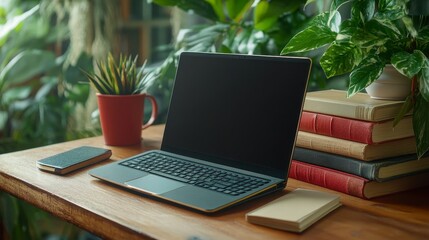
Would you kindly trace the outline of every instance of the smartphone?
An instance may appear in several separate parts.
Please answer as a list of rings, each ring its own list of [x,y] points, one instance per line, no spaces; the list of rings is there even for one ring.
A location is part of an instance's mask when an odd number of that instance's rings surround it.
[[[86,146],[82,146],[48,157],[37,161],[37,167],[41,170],[49,172],[56,174],[63,175],[76,170],[90,165],[104,160],[109,159],[112,154],[112,150],[95,147]]]

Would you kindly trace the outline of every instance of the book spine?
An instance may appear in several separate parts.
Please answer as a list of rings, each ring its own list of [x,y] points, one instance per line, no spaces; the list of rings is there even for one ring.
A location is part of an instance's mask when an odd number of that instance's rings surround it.
[[[383,165],[379,164],[375,164],[339,155],[327,153],[299,147],[295,147],[293,159],[303,162],[337,170],[359,176],[365,178],[369,180],[381,180],[377,177],[379,168]]]
[[[296,146],[310,149],[344,156],[362,160],[365,161],[371,161],[408,154],[414,154],[416,151],[416,143],[414,137],[406,138],[375,144],[367,144],[355,142],[348,140],[340,139],[322,135],[302,131],[298,131]]]
[[[314,165],[301,162],[296,160],[292,160],[291,165],[289,172],[289,177],[312,184],[354,196],[361,198],[366,198],[364,194],[364,189],[366,184],[368,180],[363,178],[346,173]]]
[[[362,160],[366,160],[365,157],[367,144],[360,143],[347,140],[330,137],[307,132],[299,131],[296,143],[296,146],[336,154],[349,157],[356,158]]]
[[[332,137],[363,143],[369,144],[373,144],[372,135],[372,130],[375,123],[373,122],[368,122],[350,119],[333,116],[311,112],[303,112],[300,123],[300,128],[299,130]]]
[[[345,104],[340,101],[333,101],[325,100],[318,98],[313,98],[307,95],[305,102],[303,110],[310,112],[316,112],[325,114],[329,115],[333,115],[342,117],[362,120],[367,121],[377,121],[380,119],[375,119],[374,114],[373,108],[370,106],[361,106],[357,105]]]

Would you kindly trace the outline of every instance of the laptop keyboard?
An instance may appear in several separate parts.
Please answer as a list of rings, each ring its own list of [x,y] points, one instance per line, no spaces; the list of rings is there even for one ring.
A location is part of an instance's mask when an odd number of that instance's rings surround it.
[[[257,188],[269,182],[269,180],[254,177],[225,170],[172,157],[163,155],[159,153],[152,153],[141,156],[137,156],[121,163],[120,164],[124,166],[162,176],[182,182],[205,188],[211,190],[235,196],[242,194]]]

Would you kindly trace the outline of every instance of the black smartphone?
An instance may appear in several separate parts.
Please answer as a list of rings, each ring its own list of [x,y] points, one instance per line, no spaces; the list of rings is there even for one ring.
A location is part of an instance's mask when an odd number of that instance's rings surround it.
[[[56,174],[63,175],[75,170],[82,168],[87,166],[104,160],[109,159],[112,154],[111,150],[107,149],[100,148],[87,146],[82,146],[42,159],[37,161],[37,167],[41,170],[49,172]]]

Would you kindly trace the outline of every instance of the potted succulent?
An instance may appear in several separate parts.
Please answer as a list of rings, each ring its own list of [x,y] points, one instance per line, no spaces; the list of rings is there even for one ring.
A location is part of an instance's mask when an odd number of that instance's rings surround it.
[[[101,61],[96,63],[98,73],[86,73],[90,82],[98,92],[97,96],[101,125],[104,138],[107,145],[120,146],[138,144],[141,142],[141,131],[154,123],[157,115],[157,104],[154,97],[145,93],[147,86],[154,74],[144,74],[145,64],[138,70],[136,65],[137,59],[137,55],[133,60],[130,56],[125,58],[121,55],[118,63],[116,63],[113,56],[109,53],[106,61]],[[150,100],[152,108],[151,118],[142,126],[144,110],[144,102],[146,98]]]
[[[386,66],[391,65],[400,73],[408,78],[411,86],[402,109],[395,120],[395,124],[408,112],[413,111],[413,124],[417,145],[417,152],[419,159],[429,148],[429,32],[428,1],[414,0],[368,0],[364,1],[354,0],[338,0],[332,2],[330,10],[320,14],[311,21],[306,28],[294,36],[286,45],[282,51],[283,55],[296,52],[303,52],[321,48],[324,52],[320,59],[320,63],[327,77],[331,77],[348,73],[350,79],[347,96],[350,97],[366,88],[379,78]],[[351,4],[350,19],[341,20],[340,8],[346,3]]]

